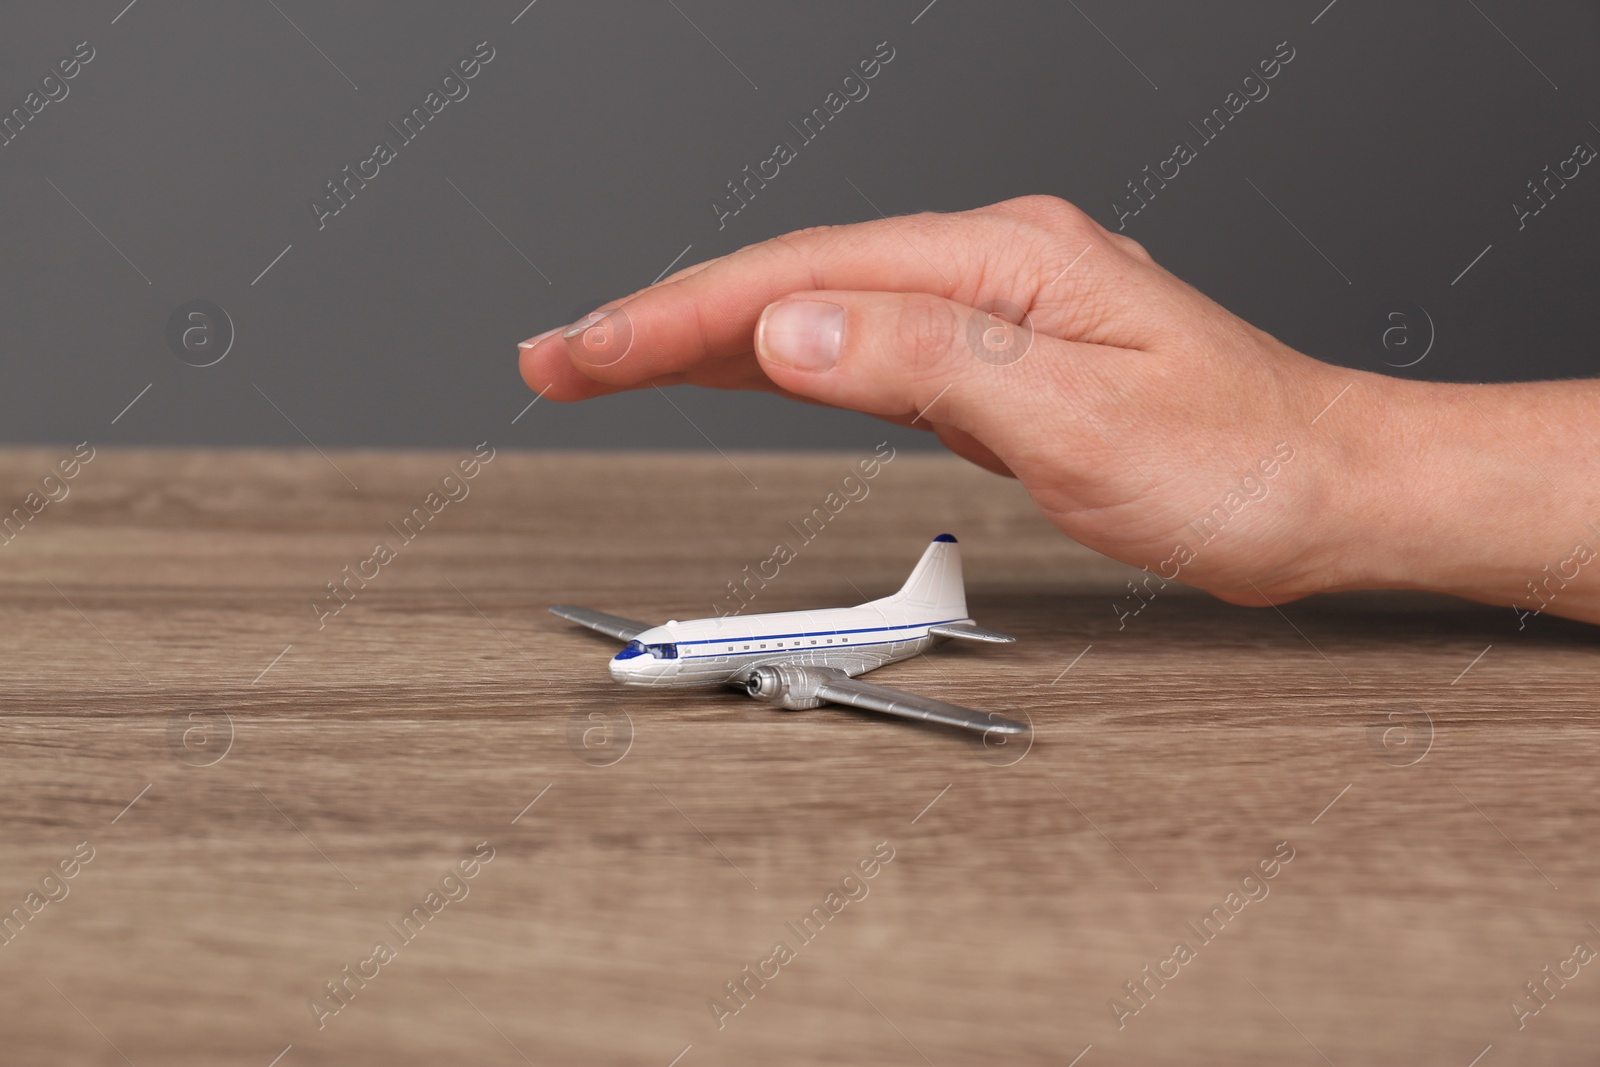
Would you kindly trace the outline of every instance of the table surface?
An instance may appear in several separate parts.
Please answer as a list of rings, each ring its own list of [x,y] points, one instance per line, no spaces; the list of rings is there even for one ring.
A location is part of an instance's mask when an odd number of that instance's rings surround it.
[[[1518,631],[1512,611],[1416,595],[1354,594],[1250,611],[1172,586],[1119,621],[1129,570],[1075,546],[1038,517],[1020,487],[945,457],[898,455],[869,481],[844,482],[863,456],[498,454],[469,481],[442,482],[471,453],[101,452],[0,546],[4,627],[0,911],[13,916],[0,949],[0,1061],[23,1064],[545,1064],[1278,1064],[1591,1062],[1600,1041],[1600,972],[1579,943],[1600,951],[1595,630],[1546,618]],[[844,604],[892,592],[934,533],[961,537],[972,615],[1018,644],[952,648],[880,670],[872,680],[1033,720],[1031,749],[983,750],[948,732],[842,709],[784,713],[731,691],[625,691],[606,676],[613,643],[543,611],[566,602],[648,620],[712,615],[733,581],[788,544],[795,555],[755,597],[752,612]],[[63,450],[0,452],[0,504],[26,502]],[[328,583],[374,570],[334,615]]]

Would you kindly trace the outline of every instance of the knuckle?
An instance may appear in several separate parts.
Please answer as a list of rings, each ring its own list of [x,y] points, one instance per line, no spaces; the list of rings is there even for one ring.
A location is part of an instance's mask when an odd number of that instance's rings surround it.
[[[1140,242],[1130,237],[1108,231],[1106,236],[1111,245],[1138,262],[1148,265],[1155,265],[1155,259]]]
[[[1035,252],[1052,256],[1063,254],[1070,258],[1078,256],[1085,248],[1091,247],[1118,254],[1146,263],[1154,262],[1136,242],[1108,231],[1086,212],[1071,202],[1050,195],[1030,195],[994,205],[996,209],[1016,226],[1018,238]]]
[[[866,224],[876,236],[902,242],[909,237],[913,241],[928,241],[943,244],[964,231],[962,214],[927,210],[886,217]]]
[[[814,227],[804,230],[775,236],[758,246],[766,255],[790,265],[800,264],[809,280],[808,288],[813,289],[821,288],[820,264],[822,247],[816,232],[829,227]]]
[[[951,216],[947,213],[925,210],[896,217],[894,221],[898,224],[906,224],[924,232],[943,230],[947,226]]]
[[[836,228],[831,226],[817,225],[777,235],[761,243],[760,246],[777,251],[795,258],[809,259],[815,256],[824,244],[825,235]]]
[[[1086,233],[1091,230],[1100,228],[1085,211],[1068,201],[1048,194],[1033,194],[1001,202],[994,206],[1003,212],[1058,232]]]
[[[801,230],[774,236],[756,246],[780,254],[803,258],[812,250],[814,243],[809,232],[805,230]]]

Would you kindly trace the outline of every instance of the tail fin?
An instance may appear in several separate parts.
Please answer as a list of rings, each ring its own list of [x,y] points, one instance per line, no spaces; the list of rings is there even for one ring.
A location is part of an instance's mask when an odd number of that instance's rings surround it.
[[[962,566],[956,539],[949,534],[939,534],[928,547],[902,588],[887,600],[912,606],[939,609],[940,613],[954,619],[967,617]]]

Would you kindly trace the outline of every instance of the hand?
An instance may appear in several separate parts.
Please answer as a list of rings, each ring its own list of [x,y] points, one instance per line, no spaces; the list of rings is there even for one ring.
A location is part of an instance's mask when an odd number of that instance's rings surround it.
[[[788,234],[688,269],[574,324],[524,342],[520,368],[529,386],[557,400],[577,400],[629,388],[674,384],[761,389],[931,428],[951,450],[989,469],[1018,477],[1043,513],[1067,535],[1107,555],[1242,604],[1276,603],[1321,590],[1384,586],[1436,588],[1510,604],[1524,567],[1536,572],[1545,546],[1525,543],[1511,566],[1493,537],[1441,561],[1422,553],[1455,537],[1437,524],[1482,521],[1463,512],[1481,501],[1438,483],[1414,499],[1396,495],[1415,473],[1400,469],[1395,429],[1462,429],[1453,452],[1413,443],[1413,451],[1434,452],[1441,484],[1475,461],[1483,495],[1527,475],[1506,455],[1490,470],[1479,448],[1491,435],[1470,427],[1454,390],[1520,388],[1433,386],[1338,368],[1302,355],[1239,319],[1163,269],[1135,241],[1107,231],[1070,204],[1048,197],[1028,197],[968,212],[920,215]],[[1477,586],[1462,573],[1494,557],[1494,581]]]

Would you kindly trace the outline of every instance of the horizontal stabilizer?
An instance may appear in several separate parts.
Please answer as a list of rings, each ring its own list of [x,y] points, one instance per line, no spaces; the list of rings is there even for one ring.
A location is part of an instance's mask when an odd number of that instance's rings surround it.
[[[630,641],[640,633],[651,628],[649,625],[606,613],[579,607],[556,605],[547,608],[552,614],[623,641]]]
[[[1014,643],[1016,639],[1012,636],[983,628],[970,623],[945,623],[929,627],[930,634],[963,640],[988,643]]]

